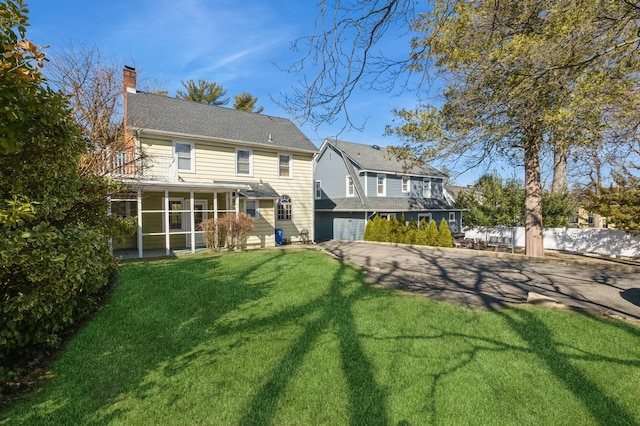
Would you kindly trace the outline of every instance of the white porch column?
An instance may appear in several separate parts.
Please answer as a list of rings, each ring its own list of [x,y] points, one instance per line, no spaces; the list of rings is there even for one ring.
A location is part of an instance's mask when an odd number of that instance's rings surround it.
[[[239,193],[240,192],[236,191],[235,204],[235,209],[236,219],[238,216],[240,211],[239,208],[239,202],[240,196],[239,198]]]
[[[137,226],[137,236],[138,254],[139,258],[143,258],[143,243],[142,212],[142,192],[140,187],[137,192],[137,217],[138,221]]]
[[[194,192],[190,190],[190,229],[191,253],[195,253],[195,207]]]
[[[217,222],[218,218],[218,192],[214,190],[213,197],[213,198],[214,221]],[[215,247],[219,247],[218,234],[218,229],[217,224],[215,224],[214,233],[214,241]]]
[[[170,232],[169,209],[169,191],[165,189],[164,194],[164,212],[165,234],[165,242],[166,256],[170,255]]]

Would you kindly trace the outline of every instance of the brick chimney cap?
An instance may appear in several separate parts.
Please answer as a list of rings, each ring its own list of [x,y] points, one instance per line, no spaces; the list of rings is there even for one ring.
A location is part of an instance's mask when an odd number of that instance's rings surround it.
[[[128,70],[135,71],[135,67],[130,66],[126,65],[124,65],[124,69]]]

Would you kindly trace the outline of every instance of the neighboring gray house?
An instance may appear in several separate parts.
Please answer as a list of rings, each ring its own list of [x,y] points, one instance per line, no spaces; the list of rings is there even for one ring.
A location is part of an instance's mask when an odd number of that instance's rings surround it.
[[[363,238],[366,221],[377,215],[385,217],[392,215],[399,219],[403,213],[407,222],[412,218],[419,222],[421,219],[441,221],[445,217],[452,232],[459,232],[461,228],[461,210],[453,208],[444,197],[444,181],[447,176],[428,165],[405,169],[403,162],[399,160],[384,147],[327,139],[323,144],[315,160],[314,181],[315,213],[315,240],[320,241],[333,239],[340,240],[359,240]]]

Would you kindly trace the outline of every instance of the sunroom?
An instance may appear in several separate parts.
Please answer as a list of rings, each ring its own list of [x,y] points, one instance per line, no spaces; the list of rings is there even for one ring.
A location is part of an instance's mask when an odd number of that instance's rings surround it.
[[[219,182],[213,183],[200,183],[137,181],[129,185],[133,191],[124,196],[111,198],[110,214],[133,218],[137,225],[135,234],[126,237],[124,242],[115,243],[113,247],[115,255],[124,258],[166,256],[179,253],[192,253],[205,248],[203,232],[199,226],[202,221],[213,218],[219,218],[227,214],[245,213],[254,218],[254,226],[250,233],[246,243],[246,247],[263,247],[275,245],[275,237],[276,204],[279,197],[270,185],[262,183]]]

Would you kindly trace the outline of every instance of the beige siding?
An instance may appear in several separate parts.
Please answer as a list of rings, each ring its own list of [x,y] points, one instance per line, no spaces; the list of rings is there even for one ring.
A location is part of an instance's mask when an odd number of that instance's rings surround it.
[[[260,216],[254,223],[254,227],[250,233],[247,242],[247,247],[251,248],[254,247],[258,248],[273,247],[275,246],[274,218],[274,201],[270,200],[260,200],[259,204]]]
[[[250,243],[269,246],[275,241],[274,228],[282,228],[286,238],[294,242],[299,241],[300,229],[307,229],[313,239],[313,190],[312,155],[287,152],[285,149],[275,147],[271,150],[263,148],[250,148],[243,146],[235,146],[220,142],[201,142],[195,141],[195,173],[179,173],[180,182],[209,183],[216,181],[257,182],[261,180],[271,185],[280,195],[289,195],[293,203],[293,220],[274,223],[275,211],[272,201],[260,202],[261,218],[256,225],[255,234],[251,236]],[[148,155],[172,156],[172,140],[142,138],[141,145]],[[253,172],[251,176],[236,175],[235,169],[236,148],[252,149],[252,158]],[[293,155],[292,177],[278,177],[278,157],[279,153]],[[147,201],[142,209],[148,210]],[[154,202],[159,205],[161,199]],[[180,140],[184,142],[194,142],[187,140]]]

